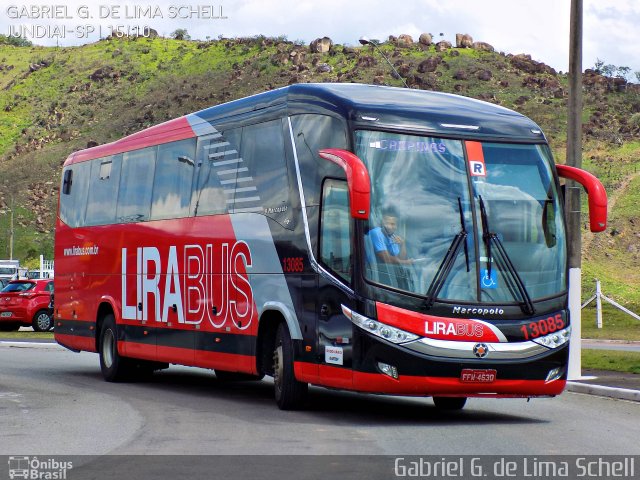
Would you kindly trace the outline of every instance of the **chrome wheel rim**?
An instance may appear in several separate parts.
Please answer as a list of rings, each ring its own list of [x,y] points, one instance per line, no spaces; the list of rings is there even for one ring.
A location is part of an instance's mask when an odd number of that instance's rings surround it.
[[[44,313],[43,313],[37,316],[36,323],[39,329],[44,331],[48,330],[51,326],[51,319],[48,314]]]
[[[104,365],[109,369],[113,364],[115,343],[113,333],[111,329],[107,329],[103,335],[102,348],[102,354]]]

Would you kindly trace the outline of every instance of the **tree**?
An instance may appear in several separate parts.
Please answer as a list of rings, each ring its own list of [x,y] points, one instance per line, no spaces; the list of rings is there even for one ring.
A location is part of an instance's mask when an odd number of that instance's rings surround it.
[[[627,66],[618,66],[611,64],[604,64],[606,62],[598,58],[593,67],[594,71],[599,74],[608,77],[613,77],[617,76],[628,80],[628,78],[631,72],[631,68]],[[636,77],[637,77],[640,72],[636,72]]]
[[[617,75],[626,79],[631,72],[631,68],[627,66],[621,66],[617,68]]]
[[[171,32],[171,37],[175,39],[176,40],[190,40],[191,38],[186,29],[180,28],[181,29],[176,29],[172,34]]]
[[[617,69],[616,65],[610,64],[606,64],[608,65],[604,65],[601,69],[601,74],[604,76],[609,77],[613,77]]]
[[[4,35],[0,35],[0,44],[7,44],[16,46],[21,47],[27,46],[29,47],[33,45],[32,42],[27,39],[20,36],[14,36],[12,35],[8,36]]]
[[[593,68],[596,73],[601,74],[602,72],[602,68],[604,67],[605,63],[604,61],[598,58],[597,59]]]

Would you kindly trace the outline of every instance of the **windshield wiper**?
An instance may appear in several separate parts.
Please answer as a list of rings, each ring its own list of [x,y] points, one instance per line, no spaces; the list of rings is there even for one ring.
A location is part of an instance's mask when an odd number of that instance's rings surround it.
[[[431,308],[443,286],[455,263],[460,246],[463,245],[464,249],[466,264],[466,271],[470,272],[467,238],[467,232],[465,226],[463,211],[460,197],[458,197],[458,202],[460,217],[461,230],[454,238],[426,293],[423,308],[427,309]]]
[[[532,315],[536,312],[533,303],[521,278],[507,253],[505,248],[497,234],[489,231],[488,218],[486,211],[485,204],[481,196],[479,196],[480,211],[483,234],[483,239],[486,247],[487,255],[487,275],[491,277],[492,259],[492,243],[496,248],[496,262],[501,271],[506,274],[505,278],[509,291],[516,300],[519,296],[522,301],[520,305],[523,312],[528,315]]]

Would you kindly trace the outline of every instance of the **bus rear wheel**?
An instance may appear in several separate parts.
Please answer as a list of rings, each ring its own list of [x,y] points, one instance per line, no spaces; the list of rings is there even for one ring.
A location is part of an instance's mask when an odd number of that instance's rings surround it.
[[[123,357],[118,353],[116,324],[113,314],[108,314],[104,319],[100,333],[99,344],[99,353],[101,370],[105,380],[109,382],[119,382],[130,378],[132,367],[133,366],[130,359]]]
[[[433,397],[434,403],[437,409],[449,411],[460,410],[465,406],[467,399],[466,397]]]
[[[280,323],[277,330],[275,345],[273,356],[274,368],[275,399],[278,406],[281,410],[294,410],[301,407],[306,397],[308,390],[308,384],[295,379],[293,359],[293,344],[287,327],[285,323]]]

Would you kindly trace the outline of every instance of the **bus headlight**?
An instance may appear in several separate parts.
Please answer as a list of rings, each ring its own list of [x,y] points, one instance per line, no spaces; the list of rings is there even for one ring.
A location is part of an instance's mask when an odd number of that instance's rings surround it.
[[[560,347],[569,341],[571,330],[570,326],[564,329],[538,338],[532,339],[532,341],[539,344],[551,349]]]
[[[368,332],[372,334],[396,344],[406,343],[420,338],[419,336],[414,334],[366,317],[355,312],[341,304],[343,313],[356,325]]]

